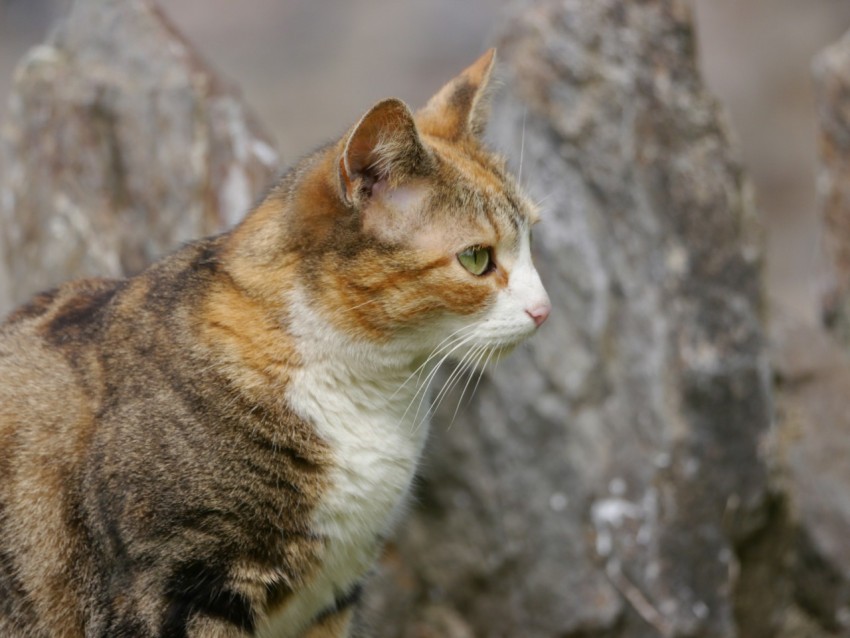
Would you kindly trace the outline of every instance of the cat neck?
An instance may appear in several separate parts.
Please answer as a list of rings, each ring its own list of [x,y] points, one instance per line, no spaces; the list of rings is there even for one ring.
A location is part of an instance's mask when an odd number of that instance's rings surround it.
[[[398,387],[410,378],[422,361],[421,348],[411,339],[399,339],[382,342],[371,342],[345,334],[333,325],[331,321],[312,308],[307,293],[297,286],[288,293],[287,330],[296,345],[300,357],[302,369],[309,369],[314,375],[320,372],[339,387],[351,384],[359,386],[361,392],[370,391],[387,397],[407,394]],[[416,389],[417,383],[413,380],[404,386],[407,391]]]
[[[294,291],[290,297],[289,330],[296,344],[302,363],[286,390],[286,399],[296,414],[314,424],[320,436],[335,448],[338,465],[345,468],[346,480],[362,484],[357,490],[370,493],[375,474],[386,474],[386,484],[394,487],[380,497],[383,520],[394,509],[411,479],[428,433],[429,400],[426,383],[427,375],[417,370],[414,350],[400,342],[377,344],[352,339],[335,329],[328,320],[309,308],[303,291]]]

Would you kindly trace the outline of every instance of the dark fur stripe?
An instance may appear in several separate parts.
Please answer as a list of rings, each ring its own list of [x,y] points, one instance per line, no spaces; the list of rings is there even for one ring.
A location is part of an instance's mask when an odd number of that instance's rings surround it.
[[[12,559],[8,552],[0,551],[0,614],[11,617],[19,613],[28,617],[32,612],[31,606],[22,585],[15,574]]]
[[[29,302],[12,312],[5,321],[10,325],[17,322],[42,316],[49,310],[59,291],[58,289],[53,289],[48,291],[42,292],[33,297]]]
[[[255,624],[253,613],[249,601],[241,594],[227,588],[225,570],[215,565],[198,561],[192,561],[181,565],[174,571],[168,583],[166,593],[169,602],[162,624],[161,635],[165,638],[186,638],[188,634],[188,624],[195,615],[205,615],[233,625],[249,633],[253,633]]]
[[[45,335],[51,343],[58,346],[73,340],[84,338],[97,326],[100,313],[116,293],[119,283],[104,280],[95,282],[93,289],[79,294],[65,302],[57,311],[45,329]]]

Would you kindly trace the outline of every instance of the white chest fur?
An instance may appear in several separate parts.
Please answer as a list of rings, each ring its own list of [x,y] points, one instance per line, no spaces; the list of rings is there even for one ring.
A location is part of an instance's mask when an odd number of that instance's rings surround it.
[[[394,362],[392,356],[382,358],[374,352],[353,352],[341,345],[342,350],[305,353],[309,362],[292,379],[287,391],[288,404],[303,418],[309,421],[332,450],[334,464],[328,477],[330,487],[313,513],[313,528],[327,541],[318,573],[300,588],[278,618],[272,619],[272,627],[281,629],[268,634],[278,636],[297,635],[312,618],[359,582],[374,563],[380,548],[379,541],[387,535],[403,509],[428,432],[428,420],[423,418],[428,406],[427,397],[419,408],[421,395],[409,369]],[[337,356],[342,351],[351,356]]]

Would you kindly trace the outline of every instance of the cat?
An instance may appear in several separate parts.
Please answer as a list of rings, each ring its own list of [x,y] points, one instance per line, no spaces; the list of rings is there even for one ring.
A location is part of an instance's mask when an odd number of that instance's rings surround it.
[[[550,303],[530,256],[530,231],[538,216],[500,159],[485,149],[481,139],[487,116],[487,90],[495,55],[493,49],[448,83],[415,115],[397,98],[378,102],[338,141],[318,150],[291,169],[248,216],[230,232],[191,243],[130,279],[74,281],[39,295],[11,314],[0,328],[0,635],[6,638],[303,636],[313,638],[349,636],[360,589],[406,500],[427,435],[427,386],[436,365],[447,358],[473,365],[503,354],[532,334],[550,313]]]

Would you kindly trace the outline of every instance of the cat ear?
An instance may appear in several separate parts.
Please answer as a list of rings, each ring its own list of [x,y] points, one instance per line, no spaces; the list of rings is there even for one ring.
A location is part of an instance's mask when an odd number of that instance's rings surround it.
[[[421,142],[413,116],[408,107],[399,99],[386,99],[373,106],[350,131],[344,139],[345,143],[339,161],[339,179],[342,196],[348,204],[354,204],[364,197],[370,198],[374,184],[384,179],[391,185],[396,185],[404,178],[421,173],[429,160],[428,154]]]
[[[417,114],[417,119],[423,132],[454,141],[468,135],[481,136],[485,129],[489,112],[487,96],[487,88],[495,61],[496,48],[491,48],[475,62],[443,87]]]

